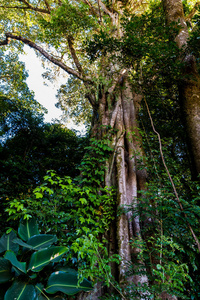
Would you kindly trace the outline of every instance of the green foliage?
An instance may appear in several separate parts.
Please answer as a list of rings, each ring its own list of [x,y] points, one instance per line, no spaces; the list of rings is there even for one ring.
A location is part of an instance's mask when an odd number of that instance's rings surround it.
[[[142,275],[146,274],[145,268],[148,268],[148,276],[150,283],[149,287],[145,286],[131,285],[127,287],[127,292],[130,298],[138,299],[141,292],[146,290],[152,297],[146,299],[160,299],[159,295],[164,291],[171,295],[175,295],[183,299],[198,299],[199,291],[198,287],[199,273],[199,255],[188,227],[188,223],[192,227],[198,237],[199,235],[199,217],[200,211],[197,202],[197,196],[199,188],[199,184],[190,182],[193,193],[190,192],[190,196],[185,194],[186,186],[176,184],[177,188],[185,189],[181,191],[185,198],[179,197],[184,208],[185,216],[181,210],[173,193],[170,185],[167,185],[167,179],[163,179],[162,183],[158,181],[162,179],[154,175],[155,183],[152,176],[151,181],[146,187],[146,190],[140,191],[141,195],[137,207],[124,207],[120,213],[131,210],[133,214],[133,218],[138,217],[140,218],[143,239],[135,238],[131,241],[132,248],[140,249],[140,253],[136,256],[133,256],[133,262],[129,264],[129,271],[126,276],[135,275]],[[159,183],[163,185],[159,188]],[[165,177],[164,172],[161,176]]]
[[[110,36],[110,32],[108,32],[105,27],[104,29],[100,29],[100,31],[92,36],[92,40],[90,37],[85,42],[85,50],[87,53],[91,61],[95,61],[97,58],[105,56],[107,52],[109,52],[111,56],[110,58],[111,60],[113,56],[116,57],[116,51],[119,51],[122,46],[122,42],[119,40]]]
[[[91,126],[90,125],[92,119],[92,115],[93,113],[92,108],[85,96],[86,95],[88,91],[83,83],[81,83],[78,79],[71,77],[69,77],[66,84],[62,85],[61,86],[58,91],[57,94],[58,101],[57,105],[61,110],[62,108],[64,118],[68,119],[69,118],[73,119],[74,122],[79,123],[83,123],[87,126]]]
[[[1,216],[6,221],[5,211],[8,201],[13,200],[11,208],[13,212],[23,210],[24,204],[20,201],[35,188],[42,180],[48,169],[54,168],[59,175],[69,175],[73,177],[78,174],[78,167],[84,152],[84,147],[87,143],[87,138],[78,137],[75,132],[71,131],[59,124],[45,124],[42,119],[30,111],[21,110],[19,105],[14,117],[10,117],[7,121],[12,125],[12,131],[14,135],[5,139],[4,142],[0,148],[0,161],[1,165],[0,176],[1,180],[0,185],[0,190],[2,199]],[[6,225],[5,223],[1,230],[4,230]]]
[[[19,61],[19,57],[16,53],[6,52],[0,48],[0,62],[1,66],[0,73],[0,134],[5,138],[4,133],[8,136],[13,135],[19,127],[24,125],[29,115],[34,114],[35,118],[41,119],[45,110],[34,98],[34,93],[30,91],[26,82],[28,75],[25,69],[24,63]]]
[[[158,77],[161,84],[167,80],[168,82],[177,81],[180,76],[181,64],[178,59],[180,57],[181,53],[172,38],[172,36],[176,36],[180,27],[176,24],[166,25],[163,9],[161,3],[151,5],[147,12],[146,12],[141,15],[133,14],[131,19],[129,15],[124,14],[123,19],[123,28],[124,32],[123,37],[117,38],[111,36],[109,31],[105,27],[91,37],[89,37],[86,43],[85,48],[91,60],[95,60],[99,57],[104,57],[109,51],[110,55],[110,59],[114,59],[122,66],[132,67],[132,80],[134,80],[134,87],[135,89],[141,85],[141,82],[144,89],[151,83],[152,78]]]
[[[31,215],[36,217],[40,225],[45,232],[51,231],[58,236],[59,242],[69,247],[66,259],[68,264],[76,267],[81,277],[90,278],[95,282],[99,280],[103,281],[106,285],[110,286],[113,282],[110,263],[119,263],[120,259],[118,255],[109,256],[107,248],[108,241],[102,236],[109,230],[110,225],[113,220],[114,204],[114,198],[115,191],[110,187],[103,186],[105,167],[105,162],[112,153],[113,149],[109,146],[111,132],[101,140],[91,139],[91,144],[87,149],[85,156],[80,167],[81,175],[73,180],[69,176],[61,177],[57,175],[54,171],[49,171],[44,178],[44,182],[39,186],[35,188],[31,197],[20,200],[16,200],[10,201],[10,206],[6,209],[12,219],[22,218],[29,223]],[[34,237],[29,240],[29,248],[35,245]],[[36,241],[40,238],[46,242],[41,235],[38,235]],[[26,235],[32,230],[26,230]],[[20,246],[25,244],[19,241]],[[51,241],[51,236],[48,236]]]
[[[21,238],[26,241],[32,236],[38,235],[39,233],[38,227],[34,219],[30,219],[29,221],[27,220],[22,223],[21,222],[18,229],[18,233]]]
[[[88,280],[79,278],[77,272],[66,267],[64,256],[68,251],[68,247],[62,246],[53,246],[52,244],[56,242],[56,236],[45,234],[39,234],[38,226],[34,219],[30,219],[29,221],[25,220],[20,223],[19,230],[19,235],[22,239],[17,238],[17,236],[13,231],[10,233],[1,237],[0,242],[1,247],[0,251],[6,254],[0,258],[0,288],[4,295],[4,300],[25,299],[39,299],[44,295],[46,299],[50,299],[46,294],[54,294],[58,292],[61,292],[68,295],[72,295],[82,290],[87,291],[92,289],[91,283]],[[9,282],[9,286],[4,285],[5,282]],[[43,287],[47,281],[47,288]],[[57,264],[61,261],[62,259],[62,264]],[[19,246],[24,247],[19,249]]]
[[[7,97],[13,99],[11,100],[19,101],[23,103],[24,107],[31,107],[37,109],[41,106],[34,99],[34,92],[30,91],[26,82],[28,74],[25,70],[24,63],[19,61],[18,54],[7,51],[6,53],[1,47],[0,49],[0,61],[1,65],[0,74],[0,88],[1,92]]]
[[[89,10],[88,6],[83,3],[72,3],[68,0],[64,0],[58,8],[52,12],[50,21],[41,18],[40,22],[42,26],[45,30],[45,34],[49,39],[57,37],[59,40],[62,35],[67,36],[71,36],[76,37],[77,34],[86,30],[89,30],[93,25],[94,27],[93,17],[89,14]]]
[[[55,273],[51,274],[48,280],[48,285],[46,289],[47,294],[48,293],[53,294],[57,292],[62,292],[68,295],[73,295],[80,291],[88,291],[92,289],[91,284],[88,280],[84,279],[81,281],[80,285],[77,285],[77,276],[76,272],[72,272],[69,268],[67,272],[67,269],[64,273],[64,271],[53,272]]]
[[[10,206],[5,210],[9,213],[10,217],[15,219],[20,218],[27,220],[32,216],[36,217],[40,225],[45,232],[50,231],[59,237],[59,243],[69,246],[68,254],[66,259],[69,264],[77,267],[81,277],[91,278],[95,281],[101,279],[109,286],[112,279],[111,272],[110,262],[114,262],[119,263],[119,256],[115,255],[110,258],[107,251],[107,241],[103,236],[108,229],[113,220],[114,204],[114,189],[109,187],[103,186],[105,167],[105,162],[113,151],[110,145],[110,133],[105,138],[99,141],[93,138],[91,140],[91,144],[87,149],[85,156],[80,167],[81,175],[73,180],[69,176],[61,177],[57,175],[54,171],[49,171],[44,178],[44,182],[33,191],[33,195],[22,200],[16,200],[10,201]],[[34,242],[29,241],[32,246]]]
[[[29,126],[33,128],[39,126],[43,121],[43,114],[38,112],[27,104],[27,106],[24,106],[26,105],[20,101],[24,99],[16,99],[8,98],[4,96],[2,96],[1,98],[0,96],[1,102],[0,109],[1,111],[0,126],[1,142],[2,146],[10,137],[10,139],[16,135],[21,131]]]
[[[102,88],[105,92],[114,77],[113,71],[118,73],[120,68],[131,67],[130,81],[134,87],[134,92],[141,92],[149,105],[154,124],[161,135],[162,139],[164,157],[175,184],[187,218],[180,210],[167,176],[166,170],[163,166],[157,138],[152,132],[145,104],[141,103],[141,109],[139,113],[141,132],[146,160],[145,168],[148,173],[148,184],[145,191],[141,192],[138,207],[129,207],[135,216],[140,216],[143,242],[136,238],[131,241],[133,248],[141,249],[140,258],[145,264],[148,274],[150,285],[129,286],[126,291],[130,299],[138,299],[143,292],[145,298],[158,299],[161,292],[165,291],[182,299],[199,299],[200,295],[199,289],[200,271],[198,255],[192,238],[188,230],[188,223],[194,228],[195,233],[199,236],[199,185],[191,181],[191,163],[188,152],[184,126],[181,117],[178,88],[177,83],[183,79],[181,58],[190,50],[199,60],[199,14],[193,19],[192,24],[197,25],[190,35],[189,48],[180,52],[173,39],[180,28],[176,23],[167,26],[160,1],[155,1],[156,5],[151,5],[146,13],[124,16],[123,37],[118,38],[118,29],[109,25],[108,17],[102,16],[102,22],[100,26],[92,13],[86,6],[77,2],[62,1],[62,5],[58,6],[54,2],[51,16],[40,15],[38,24],[33,21],[34,12],[27,12],[30,23],[23,26],[18,16],[19,31],[28,27],[32,30],[24,32],[34,40],[46,42],[57,51],[58,57],[69,57],[71,52],[66,50],[66,43],[69,38],[74,44],[86,74],[93,74],[95,90],[94,94],[98,103]],[[59,236],[59,242],[69,246],[67,261],[79,269],[79,273],[86,277],[90,276],[94,280],[103,280],[109,287],[113,283],[109,262],[120,262],[119,257],[109,257],[104,236],[114,218],[116,208],[114,202],[114,190],[104,186],[105,164],[113,154],[110,145],[111,140],[107,137],[99,141],[92,139],[80,168],[81,172],[79,178],[73,179],[62,174],[51,171],[46,175],[43,182],[28,196],[10,201],[7,210],[11,218],[22,218],[29,220],[31,216],[35,216],[46,233],[51,230]],[[69,114],[76,116],[83,108],[82,117],[89,110],[84,96],[89,91],[83,86],[76,92],[79,87],[76,81],[69,79],[67,88],[62,87],[59,93],[61,107],[70,104]],[[130,261],[130,275],[144,275],[144,264],[138,263],[138,257],[133,255],[134,268]],[[15,268],[23,268],[19,261],[14,260],[13,252],[7,256],[13,263]],[[40,237],[29,243],[28,250],[35,246]],[[185,13],[189,13],[188,1],[183,1]],[[137,170],[142,170],[144,164],[137,160]],[[108,295],[108,299],[117,299],[120,297]],[[45,155],[35,161],[43,162]],[[17,241],[22,246],[28,243]],[[78,107],[72,111],[73,103]],[[64,274],[60,272],[62,284]],[[9,270],[4,277],[9,278]],[[14,164],[14,169],[17,170],[18,164]],[[98,10],[97,4],[93,3],[94,7]],[[48,169],[54,169],[49,163]],[[27,286],[31,292],[33,286]],[[56,273],[51,276],[56,280]],[[111,68],[110,60],[114,63]],[[8,20],[12,21],[12,14]],[[24,164],[22,159],[19,165]],[[5,236],[3,242],[7,242]]]

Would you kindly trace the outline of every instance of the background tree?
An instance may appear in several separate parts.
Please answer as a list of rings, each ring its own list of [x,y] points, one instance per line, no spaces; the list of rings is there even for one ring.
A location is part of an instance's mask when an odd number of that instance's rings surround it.
[[[196,180],[200,172],[200,146],[199,142],[200,136],[199,126],[200,122],[200,80],[197,65],[196,59],[193,52],[189,49],[188,45],[189,37],[189,33],[191,30],[195,31],[196,29],[191,19],[200,6],[199,2],[196,1],[195,5],[191,11],[186,15],[184,11],[183,5],[181,0],[177,1],[169,0],[163,0],[163,4],[165,12],[166,19],[169,25],[172,22],[176,23],[179,28],[177,34],[173,36],[177,45],[180,50],[181,48],[183,52],[181,56],[181,59],[183,63],[182,73],[182,77],[179,83],[179,89],[182,113],[184,119],[187,132],[189,146],[189,150],[191,153],[193,168],[193,175]]]
[[[83,155],[83,150],[86,138],[77,137],[75,133],[59,124],[47,124],[43,123],[43,120],[37,118],[29,112],[26,117],[26,124],[20,124],[20,127],[13,137],[6,140],[1,146],[1,165],[2,163],[1,176],[4,193],[7,189],[7,197],[13,196],[21,193],[25,193],[40,183],[47,171],[53,169],[60,175],[66,175],[74,177],[79,173],[77,168]],[[24,118],[26,114],[22,111]]]
[[[83,155],[86,138],[78,137],[75,132],[69,130],[60,124],[50,124],[44,123],[43,116],[44,109],[34,98],[34,93],[30,91],[26,83],[27,74],[23,63],[19,61],[17,54],[5,53],[1,52],[1,76],[0,85],[1,89],[0,104],[0,160],[1,168],[0,175],[1,181],[0,185],[1,201],[1,216],[4,220],[1,230],[4,230],[5,223],[9,226],[5,212],[8,202],[16,198],[21,199],[31,192],[42,180],[48,170],[53,169],[60,175],[66,175],[74,177],[80,173],[77,168]]]
[[[28,109],[39,113],[44,113],[45,111],[43,107],[34,99],[34,93],[28,87],[26,81],[28,74],[25,70],[24,63],[20,62],[17,53],[8,52],[1,48],[0,51],[0,61],[1,65],[0,74],[0,95],[1,99],[0,106],[0,115],[1,133],[6,133],[11,136],[15,130],[15,126],[17,123],[17,118],[20,119],[23,115],[17,117],[17,110],[20,111],[20,109]],[[15,125],[11,121],[14,120],[14,114],[16,114]],[[10,123],[9,122],[9,117],[7,117],[12,115]],[[18,124],[19,127],[19,121]]]

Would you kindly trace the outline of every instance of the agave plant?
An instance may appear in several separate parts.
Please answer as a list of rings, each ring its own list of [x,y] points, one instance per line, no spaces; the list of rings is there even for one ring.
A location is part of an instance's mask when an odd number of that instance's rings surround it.
[[[80,291],[88,291],[92,289],[92,285],[88,280],[84,279],[79,283],[78,273],[74,270],[62,265],[61,261],[68,252],[68,248],[64,246],[54,246],[53,244],[57,241],[57,237],[55,235],[47,234],[40,234],[35,219],[21,221],[18,230],[18,238],[16,233],[12,231],[8,234],[3,235],[0,240],[0,251],[3,255],[0,259],[0,299],[9,300],[33,300],[52,299],[59,294],[61,298],[64,298],[64,294],[73,295]],[[50,294],[56,294],[53,298],[47,295]]]

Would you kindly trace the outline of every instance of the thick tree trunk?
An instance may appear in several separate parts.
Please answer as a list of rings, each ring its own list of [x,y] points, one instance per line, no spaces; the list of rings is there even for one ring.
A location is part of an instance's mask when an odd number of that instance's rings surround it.
[[[114,151],[113,157],[107,163],[107,170],[105,176],[105,185],[110,186],[114,183],[117,187],[117,200],[116,207],[123,207],[126,209],[132,207],[136,208],[137,204],[138,186],[138,182],[140,182],[140,186],[144,187],[146,176],[145,172],[137,172],[137,167],[136,163],[137,157],[142,155],[137,124],[137,111],[138,103],[141,99],[141,97],[133,93],[126,77],[124,79],[124,85],[122,89],[112,96],[113,106],[108,106],[109,96],[104,93],[99,101],[99,105],[100,125],[110,125],[112,128],[117,129],[117,133],[113,138],[112,144]],[[142,240],[141,233],[139,216],[133,218],[133,213],[129,210],[127,213],[123,213],[118,217],[116,227],[112,228],[109,234],[110,238],[110,254],[117,250],[118,253],[121,257],[121,263],[119,267],[117,276],[122,287],[128,284],[148,284],[148,279],[146,275],[127,275],[133,256],[137,259],[137,255],[141,252],[141,248],[137,248],[131,249],[130,240],[136,238]],[[99,288],[97,293],[97,291],[87,295],[79,295],[77,299],[98,299],[103,289]],[[147,291],[140,294],[139,300],[146,299]],[[143,264],[142,260],[137,260],[137,262]],[[96,128],[100,128],[100,126],[95,126]],[[116,274],[116,270],[112,271],[117,275]],[[116,241],[112,241],[114,237]]]
[[[137,205],[137,197],[138,189],[137,184],[136,161],[136,152],[138,151],[137,138],[135,138],[137,129],[137,119],[136,121],[137,111],[135,106],[138,96],[133,94],[126,78],[123,89],[115,96],[115,104],[112,110],[107,108],[109,107],[105,95],[102,98],[100,102],[100,107],[101,125],[109,125],[113,128],[117,129],[117,133],[113,141],[113,146],[115,149],[115,159],[116,171],[112,167],[113,162],[108,163],[108,170],[105,179],[106,186],[112,182],[116,183],[118,190],[117,202],[118,206],[126,208]],[[128,269],[128,264],[130,264],[132,252],[130,245],[130,239],[136,237],[141,237],[139,217],[133,218],[131,211],[121,214],[118,219],[117,228],[118,252],[122,259],[122,260],[119,270],[119,280],[122,282],[126,279],[129,283],[148,282],[147,277],[140,277],[132,276],[128,279],[126,273]],[[133,249],[136,254],[141,251],[140,249]],[[137,152],[139,156],[141,153]]]
[[[182,82],[179,86],[181,104],[183,113],[183,117],[185,121],[187,133],[188,138],[189,150],[191,154],[193,166],[192,167],[192,176],[194,180],[197,180],[200,173],[200,79],[198,75],[199,74],[195,74],[195,67],[192,72],[188,72],[191,78]],[[190,62],[191,66],[194,62],[194,58],[188,55],[188,60],[193,60]]]
[[[180,103],[182,110],[183,114],[183,118],[185,122],[188,139],[189,150],[192,157],[191,161],[193,162],[192,171],[193,179],[197,180],[197,176],[200,175],[200,79],[199,75],[197,71],[195,57],[187,52],[187,42],[189,35],[187,25],[185,20],[182,2],[181,0],[162,0],[166,16],[166,17],[168,23],[175,22],[182,26],[179,32],[175,39],[177,46],[185,50],[186,54],[184,58],[183,79],[179,84],[180,98]]]
[[[113,105],[109,106],[110,97],[104,93],[99,101],[99,123],[95,127],[95,133],[99,129],[98,136],[102,136],[105,133],[99,125],[107,126],[108,125],[117,130],[116,134],[113,138],[112,145],[114,153],[111,159],[107,161],[105,177],[105,185],[108,186],[115,184],[118,188],[116,203],[117,208],[121,207],[128,208],[132,207],[137,211],[138,197],[140,190],[145,188],[146,179],[147,175],[145,169],[143,170],[137,170],[137,159],[141,160],[144,154],[142,150],[141,139],[138,129],[137,117],[138,109],[140,105],[141,97],[133,92],[127,78],[125,77],[121,91],[112,96]],[[116,220],[116,224],[110,230],[108,234],[109,246],[109,252],[111,255],[117,252],[121,258],[121,263],[117,271],[113,265],[113,274],[120,284],[122,288],[132,284],[139,285],[148,285],[148,277],[144,274],[145,268],[144,261],[138,258],[142,250],[141,246],[142,242],[141,227],[139,215],[133,217],[133,212],[130,210],[121,214]],[[97,300],[105,294],[105,290],[99,282],[91,293],[82,293],[77,296],[76,300]],[[137,295],[131,298],[126,298],[126,292],[124,292],[124,299],[135,299],[142,300],[148,299],[149,291],[144,291]],[[142,264],[142,271],[140,275],[128,272],[131,264],[134,271],[135,265]],[[159,298],[166,299],[176,300],[176,296],[170,295],[163,291]],[[131,247],[130,240],[141,240],[141,245],[135,248]]]

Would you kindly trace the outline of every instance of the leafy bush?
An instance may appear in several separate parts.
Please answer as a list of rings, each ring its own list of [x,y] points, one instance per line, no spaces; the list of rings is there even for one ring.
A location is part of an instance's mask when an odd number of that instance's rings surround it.
[[[111,283],[112,278],[111,271],[111,262],[119,264],[119,255],[108,256],[108,241],[104,235],[109,229],[110,225],[114,218],[114,189],[103,185],[105,166],[105,162],[108,158],[112,150],[108,143],[110,143],[109,136],[102,140],[91,139],[91,146],[87,147],[87,151],[80,167],[81,175],[77,178],[73,179],[68,176],[63,177],[59,176],[53,171],[48,171],[43,183],[35,189],[30,197],[23,199],[16,199],[9,202],[9,206],[6,210],[12,219],[22,218],[29,221],[30,217],[35,217],[44,232],[52,232],[57,235],[60,244],[68,246],[68,254],[66,258],[68,265],[77,268],[80,276],[90,278],[94,281],[103,281],[108,287]]]
[[[66,267],[64,255],[68,254],[68,247],[62,246],[56,246],[52,245],[57,241],[57,236],[50,234],[40,234],[35,219],[21,221],[18,230],[19,239],[14,231],[3,235],[0,240],[0,252],[5,254],[0,259],[0,299],[9,300],[15,300],[13,299],[23,300],[32,299],[30,300],[50,299],[46,294],[60,294],[63,299],[63,294],[72,295],[80,291],[87,291],[92,290],[91,284],[88,280],[79,278],[78,273],[74,270]],[[44,283],[47,286],[44,288]]]

